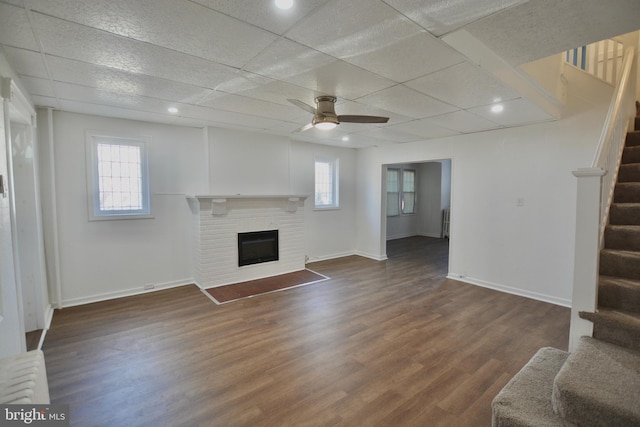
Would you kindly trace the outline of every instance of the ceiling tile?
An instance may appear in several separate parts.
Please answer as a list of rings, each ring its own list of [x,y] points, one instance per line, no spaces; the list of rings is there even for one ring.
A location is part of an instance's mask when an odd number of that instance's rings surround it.
[[[309,71],[286,79],[287,82],[301,86],[324,94],[337,96],[340,99],[354,99],[393,85],[394,82],[340,60],[338,60]]]
[[[375,50],[347,58],[345,60],[363,68],[372,71],[397,82],[404,82],[449,66],[462,62],[464,58],[442,42],[425,32],[421,32],[392,44],[387,45]]]
[[[181,0],[96,0],[92,1],[80,0],[67,0],[63,2],[53,2],[49,0],[30,0],[30,7],[43,13],[133,39],[154,44],[235,67],[240,67],[275,40],[275,35],[192,2]]]
[[[348,135],[349,143],[355,146],[364,147],[379,147],[389,145],[394,145],[398,143],[398,142],[386,139],[378,138],[367,134],[361,133],[356,134],[352,134]],[[341,141],[341,138],[335,138],[334,141],[336,142]]]
[[[500,12],[469,25],[465,29],[511,65],[516,66],[584,45],[638,30],[640,26],[640,0],[618,0],[614,1],[590,0],[529,0],[517,6]]]
[[[242,127],[256,130],[273,128],[282,122],[281,121],[247,114],[221,110],[200,106],[187,105],[180,108],[180,116],[196,119],[200,119],[211,125],[218,125],[224,127],[224,123],[237,128]]]
[[[161,77],[212,89],[224,82],[236,78],[236,69],[184,54],[168,49],[133,40],[39,14],[34,14],[35,24],[47,54],[59,56],[136,73]]]
[[[387,129],[414,135],[419,136],[425,139],[445,137],[459,134],[459,132],[439,126],[430,121],[430,119],[421,119],[390,126]]]
[[[333,0],[314,12],[300,22],[286,34],[291,39],[336,57],[344,59],[374,51],[409,37],[420,31],[420,27],[415,24],[408,19],[398,14],[389,6],[379,1],[363,0]]]
[[[323,130],[312,127],[304,131],[300,132],[295,132],[290,135],[294,139],[317,140],[329,140],[331,139],[340,138],[346,134],[340,130],[340,126],[339,126],[331,130]]]
[[[439,36],[489,15],[493,14],[504,8],[513,6],[528,1],[526,0],[431,0],[427,2],[423,0],[384,0],[384,1],[428,30],[434,35]]]
[[[472,64],[465,62],[411,81],[405,84],[416,90],[463,109],[474,107],[517,98],[519,95],[513,90],[495,79],[485,71]]]
[[[308,0],[296,2],[292,8],[288,10],[282,10],[275,7],[272,1],[238,0],[231,1],[227,0],[195,0],[196,2],[225,14],[239,19],[278,34],[282,35],[300,19],[316,8],[327,2],[327,0]]]
[[[415,141],[419,140],[422,138],[413,134],[406,133],[396,129],[393,127],[387,127],[383,128],[375,128],[364,131],[357,134],[383,140],[400,143]]]
[[[206,95],[211,94],[212,90],[152,76],[132,73],[115,69],[57,57],[47,56],[47,63],[53,80],[87,86],[111,92],[152,97],[168,100],[173,100],[183,103],[191,103],[196,104],[202,100]]]
[[[365,148],[377,146],[389,145],[392,142],[381,140],[367,136],[355,134],[349,135],[339,135],[323,140],[323,144],[346,148]],[[312,139],[308,142],[314,142]]]
[[[85,86],[82,86],[59,82],[54,82],[55,92],[60,100],[68,100],[116,107],[120,107],[162,114],[167,112],[168,107],[176,105],[175,102],[157,99],[143,96],[111,92]]]
[[[4,46],[2,49],[14,72],[21,75],[44,78],[48,78],[47,70],[46,70],[41,53],[28,50],[15,48]]]
[[[397,85],[392,87],[358,99],[358,102],[365,103],[409,117],[414,118],[423,118],[454,111],[456,108],[413,90],[402,85]]]
[[[26,10],[21,8],[6,4],[0,2],[0,44],[36,51],[41,50],[35,38],[28,19]]]
[[[129,120],[137,120],[151,122],[165,123],[172,119],[167,115],[150,112],[99,104],[70,100],[60,100],[60,109],[71,112],[109,117],[121,118]]]
[[[491,111],[491,106],[480,107],[468,110],[471,112],[487,119],[505,126],[511,126],[524,124],[550,120],[553,118],[526,99],[521,98],[503,103],[504,109],[501,113],[495,113]]]
[[[275,80],[255,88],[239,92],[236,92],[240,95],[275,103],[288,106],[292,105],[287,99],[295,99],[303,102],[311,106],[315,106],[315,99],[320,93],[309,89]]]
[[[335,61],[335,58],[287,39],[280,39],[267,48],[247,64],[243,69],[265,76],[271,77],[275,79],[285,79],[289,77],[304,73],[329,63]]]
[[[211,99],[206,99],[200,104],[203,106],[222,110],[248,114],[263,117],[280,120],[289,120],[295,117],[300,117],[300,110],[292,105],[288,106],[232,94],[229,94],[221,97],[216,96]]]
[[[501,126],[494,122],[488,120],[466,111],[459,111],[438,116],[427,119],[426,121],[448,129],[451,129],[463,133],[468,133],[477,132],[500,128]]]
[[[42,96],[47,97],[55,97],[55,95],[51,83],[48,79],[37,78],[33,77],[21,76],[20,79],[30,94]]]

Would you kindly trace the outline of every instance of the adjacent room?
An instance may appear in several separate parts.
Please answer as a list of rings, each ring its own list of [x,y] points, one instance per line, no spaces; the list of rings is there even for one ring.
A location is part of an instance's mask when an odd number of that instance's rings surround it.
[[[629,426],[640,419],[634,399],[640,388],[640,249],[640,124],[635,102],[640,98],[640,4],[635,0],[429,0],[242,0],[0,0],[0,89],[2,117],[0,161],[0,404],[50,405],[73,426],[410,425],[451,426],[598,424],[604,418]],[[592,367],[594,354],[624,362],[621,371],[608,362]]]

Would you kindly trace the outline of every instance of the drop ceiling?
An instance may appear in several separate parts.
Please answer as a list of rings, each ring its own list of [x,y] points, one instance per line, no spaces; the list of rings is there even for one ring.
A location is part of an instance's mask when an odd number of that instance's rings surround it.
[[[589,42],[640,28],[640,3],[636,0],[451,0],[296,0],[292,10],[278,10],[270,0],[0,0],[0,49],[38,106],[68,111],[188,126],[217,126],[279,135],[305,141],[356,148],[395,144],[551,120],[550,116],[438,38],[464,28],[515,66]],[[311,120],[310,114],[290,104],[287,99],[297,99],[312,105],[317,95],[336,95],[338,113],[390,116],[388,124],[342,124],[332,131],[294,132]],[[504,104],[505,112],[496,116],[489,107],[498,100]],[[179,109],[175,115],[168,112],[169,106]]]

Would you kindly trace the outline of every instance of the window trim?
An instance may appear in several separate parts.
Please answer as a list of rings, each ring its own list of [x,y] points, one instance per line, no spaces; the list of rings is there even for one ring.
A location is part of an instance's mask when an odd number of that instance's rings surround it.
[[[316,155],[314,158],[314,210],[336,210],[340,209],[339,196],[339,158],[326,156]],[[333,204],[317,204],[316,201],[317,188],[316,183],[316,163],[327,163],[332,165],[332,176],[333,180],[332,182]]]
[[[87,196],[88,215],[89,221],[115,220],[130,219],[147,219],[154,218],[151,211],[150,188],[149,165],[149,148],[151,140],[151,136],[144,136],[134,137],[109,135],[102,132],[86,131],[86,160]],[[140,147],[141,160],[140,164],[142,179],[142,209],[132,211],[128,210],[100,212],[98,167],[97,150],[98,144],[106,142],[113,145],[135,146]]]

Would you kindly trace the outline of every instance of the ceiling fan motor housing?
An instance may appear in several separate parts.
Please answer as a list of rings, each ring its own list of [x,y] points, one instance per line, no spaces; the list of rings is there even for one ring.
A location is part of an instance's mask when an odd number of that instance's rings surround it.
[[[312,121],[312,124],[315,125],[318,123],[335,123],[336,125],[340,123],[337,116],[335,112],[335,107],[336,97],[330,96],[320,96],[316,98],[317,109]]]

